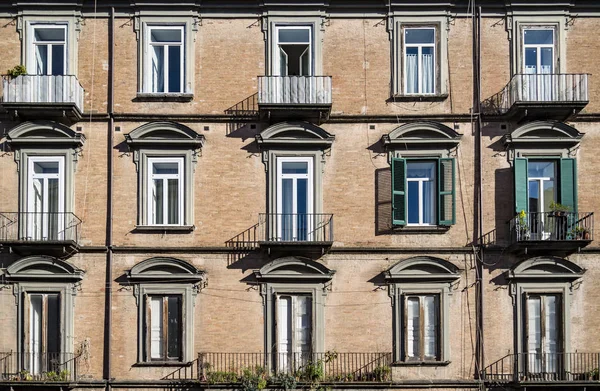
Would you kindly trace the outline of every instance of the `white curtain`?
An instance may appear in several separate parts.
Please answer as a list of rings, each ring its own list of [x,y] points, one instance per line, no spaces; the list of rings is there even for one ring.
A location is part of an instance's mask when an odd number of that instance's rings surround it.
[[[422,89],[421,93],[425,93],[429,94],[434,93],[434,65],[433,54],[422,54]]]
[[[407,357],[410,358],[420,357],[419,347],[420,345],[420,319],[419,298],[415,297],[410,297],[407,301]]]
[[[406,93],[418,93],[418,58],[417,54],[408,54],[407,52],[406,59]]]
[[[541,301],[539,297],[530,297],[527,301],[527,313],[528,317],[527,322],[527,342],[528,364],[528,371],[531,373],[537,373],[541,372]]]
[[[163,358],[163,346],[162,342],[163,330],[163,324],[162,320],[163,316],[163,297],[151,297],[150,313],[151,323],[150,327],[151,353],[151,358]]]
[[[437,340],[436,301],[434,296],[425,296],[424,300],[424,354],[425,358],[435,358],[437,355]]]

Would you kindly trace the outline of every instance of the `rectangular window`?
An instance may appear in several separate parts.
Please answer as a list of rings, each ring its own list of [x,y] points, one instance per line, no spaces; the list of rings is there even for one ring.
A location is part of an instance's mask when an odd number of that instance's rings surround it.
[[[292,366],[296,368],[311,358],[312,348],[312,297],[308,295],[292,295],[282,294],[276,296],[276,318],[277,364],[281,371],[288,369]]]
[[[277,227],[271,227],[277,234],[278,240],[287,241],[303,241],[312,240],[312,229],[314,216],[312,212],[313,204],[313,170],[312,166],[313,162],[312,158],[306,157],[281,157],[277,159],[277,217],[274,222]]]
[[[146,336],[147,340],[146,351],[146,359],[150,361],[164,361],[175,360],[180,361],[182,358],[182,348],[181,344],[182,336],[182,320],[181,316],[182,302],[181,296],[177,295],[169,296],[148,296],[147,300],[146,315]]]
[[[525,309],[526,313],[525,320],[526,333],[525,350],[527,354],[527,373],[556,373],[559,369],[560,360],[559,355],[561,353],[562,344],[561,331],[562,327],[561,316],[561,296],[557,294],[527,294],[525,297],[526,302]]]
[[[184,197],[183,162],[183,158],[148,158],[148,214],[149,212],[148,220],[150,225],[183,225],[184,206],[183,197]]]
[[[552,76],[554,72],[555,60],[555,32],[554,28],[529,27],[522,30],[523,34],[522,38],[523,74],[523,93],[525,98],[530,101],[550,101],[557,92]]]
[[[183,26],[168,26],[152,27],[147,27],[147,35],[146,39],[147,45],[145,49],[146,60],[145,91],[152,93],[184,93],[184,71],[185,63],[184,30]]]
[[[26,229],[26,237],[30,240],[64,240],[64,205],[65,201],[64,186],[64,157],[29,157],[28,162],[27,211],[21,218],[25,223]]]
[[[23,358],[25,367],[30,373],[34,375],[53,370],[54,366],[60,362],[60,341],[61,333],[60,329],[61,325],[60,318],[60,299],[59,294],[45,293],[28,293],[25,298],[25,355]]]
[[[312,62],[312,30],[311,26],[291,25],[284,26],[276,26],[275,33],[275,42],[273,58],[273,75],[280,76],[309,76],[313,75]]]
[[[393,225],[419,226],[448,225],[454,224],[455,216],[454,163],[454,159],[407,159],[393,158],[392,163],[392,187]]]
[[[405,307],[404,311],[405,329],[405,344],[404,355],[406,361],[421,361],[440,360],[440,322],[439,295],[411,295],[405,297]]]
[[[66,45],[67,39],[67,25],[56,25],[41,24],[32,26],[33,35],[32,46],[35,69],[31,71],[38,75],[65,75],[67,67]]]
[[[405,94],[434,94],[436,90],[435,88],[436,70],[436,55],[435,50],[436,44],[436,29],[429,27],[413,28],[404,28],[403,32],[404,64],[404,90]]]

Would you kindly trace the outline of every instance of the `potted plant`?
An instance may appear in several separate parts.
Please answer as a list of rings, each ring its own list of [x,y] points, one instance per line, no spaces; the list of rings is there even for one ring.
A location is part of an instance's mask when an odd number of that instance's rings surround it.
[[[517,229],[519,236],[519,240],[529,240],[530,236],[529,227],[527,223],[527,215],[525,211],[521,210],[518,215],[517,218]]]
[[[565,205],[563,205],[555,201],[551,201],[553,202],[549,205],[549,208],[551,212],[550,216],[566,216],[566,213],[570,211],[570,207]]]
[[[27,73],[26,69],[24,65],[17,65],[11,69],[7,70],[7,75],[11,77],[11,78],[15,78],[19,76],[27,74]]]

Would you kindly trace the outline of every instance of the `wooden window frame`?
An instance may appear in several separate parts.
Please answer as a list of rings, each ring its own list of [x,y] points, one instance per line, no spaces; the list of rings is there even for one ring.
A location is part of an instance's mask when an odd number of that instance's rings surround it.
[[[416,361],[422,362],[431,361],[441,361],[441,346],[442,326],[440,307],[440,295],[431,293],[417,294],[403,294],[403,319],[404,337],[403,341],[404,345],[403,354],[403,361],[407,362]],[[425,356],[425,346],[424,303],[425,297],[434,297],[435,312],[436,334],[435,333],[436,348],[435,357],[429,357]],[[419,329],[419,356],[411,357],[408,356],[408,345],[409,341],[408,322],[408,304],[410,298],[418,298],[419,302],[419,318],[420,322]]]
[[[145,305],[146,316],[145,317],[145,358],[147,362],[153,362],[182,361],[183,357],[183,353],[182,334],[184,325],[183,324],[183,299],[181,295],[173,294],[150,294],[146,296]],[[161,297],[163,301],[162,322],[162,333],[161,337],[162,351],[163,352],[162,357],[156,358],[152,358],[151,347],[151,322],[152,320],[151,299]],[[177,342],[179,353],[179,357],[169,357],[168,354],[169,341],[168,330],[168,299],[172,297],[178,298],[179,314],[179,329],[177,337]]]

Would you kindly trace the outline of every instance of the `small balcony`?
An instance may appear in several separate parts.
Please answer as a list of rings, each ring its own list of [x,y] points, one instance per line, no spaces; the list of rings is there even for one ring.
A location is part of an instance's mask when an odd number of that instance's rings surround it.
[[[22,120],[39,119],[50,119],[70,125],[82,119],[84,91],[76,76],[72,75],[22,75],[15,77],[3,76],[3,96],[2,105],[13,118]]]
[[[65,256],[78,251],[79,247],[81,220],[71,212],[0,212],[0,245],[9,247],[15,252],[22,255],[43,254],[58,256]]]
[[[322,123],[328,120],[332,104],[332,81],[331,76],[258,76],[258,105],[261,118],[272,123],[285,120],[304,120],[318,124]]]
[[[593,383],[597,386],[599,382],[599,373],[600,353],[519,353],[507,355],[485,368],[482,374],[482,380],[487,384],[514,384],[531,385],[537,383],[573,383],[577,384],[586,383]]]
[[[588,90],[588,74],[515,74],[503,90],[482,102],[482,109],[485,115],[499,115],[504,117],[508,120],[514,120],[518,122],[538,119],[563,121],[582,110],[589,103]]]
[[[538,212],[522,213],[509,221],[511,244],[508,251],[528,254],[532,254],[551,251],[561,254],[569,254],[588,245],[593,241],[594,227],[593,213],[585,212],[567,212],[557,211],[553,212]]]
[[[33,383],[68,383],[77,381],[80,356],[72,353],[20,352],[0,352],[0,381],[5,382],[18,382],[22,384]]]
[[[313,384],[318,383],[331,385],[349,383],[390,383],[392,379],[392,352],[364,353],[348,353],[326,352],[319,353],[199,353],[198,357],[191,365],[181,368],[166,376],[163,380],[186,381],[194,380],[212,385],[237,384],[251,380],[263,382],[267,385],[276,386],[280,385],[285,381],[290,389],[296,388],[291,383],[295,385]]]

